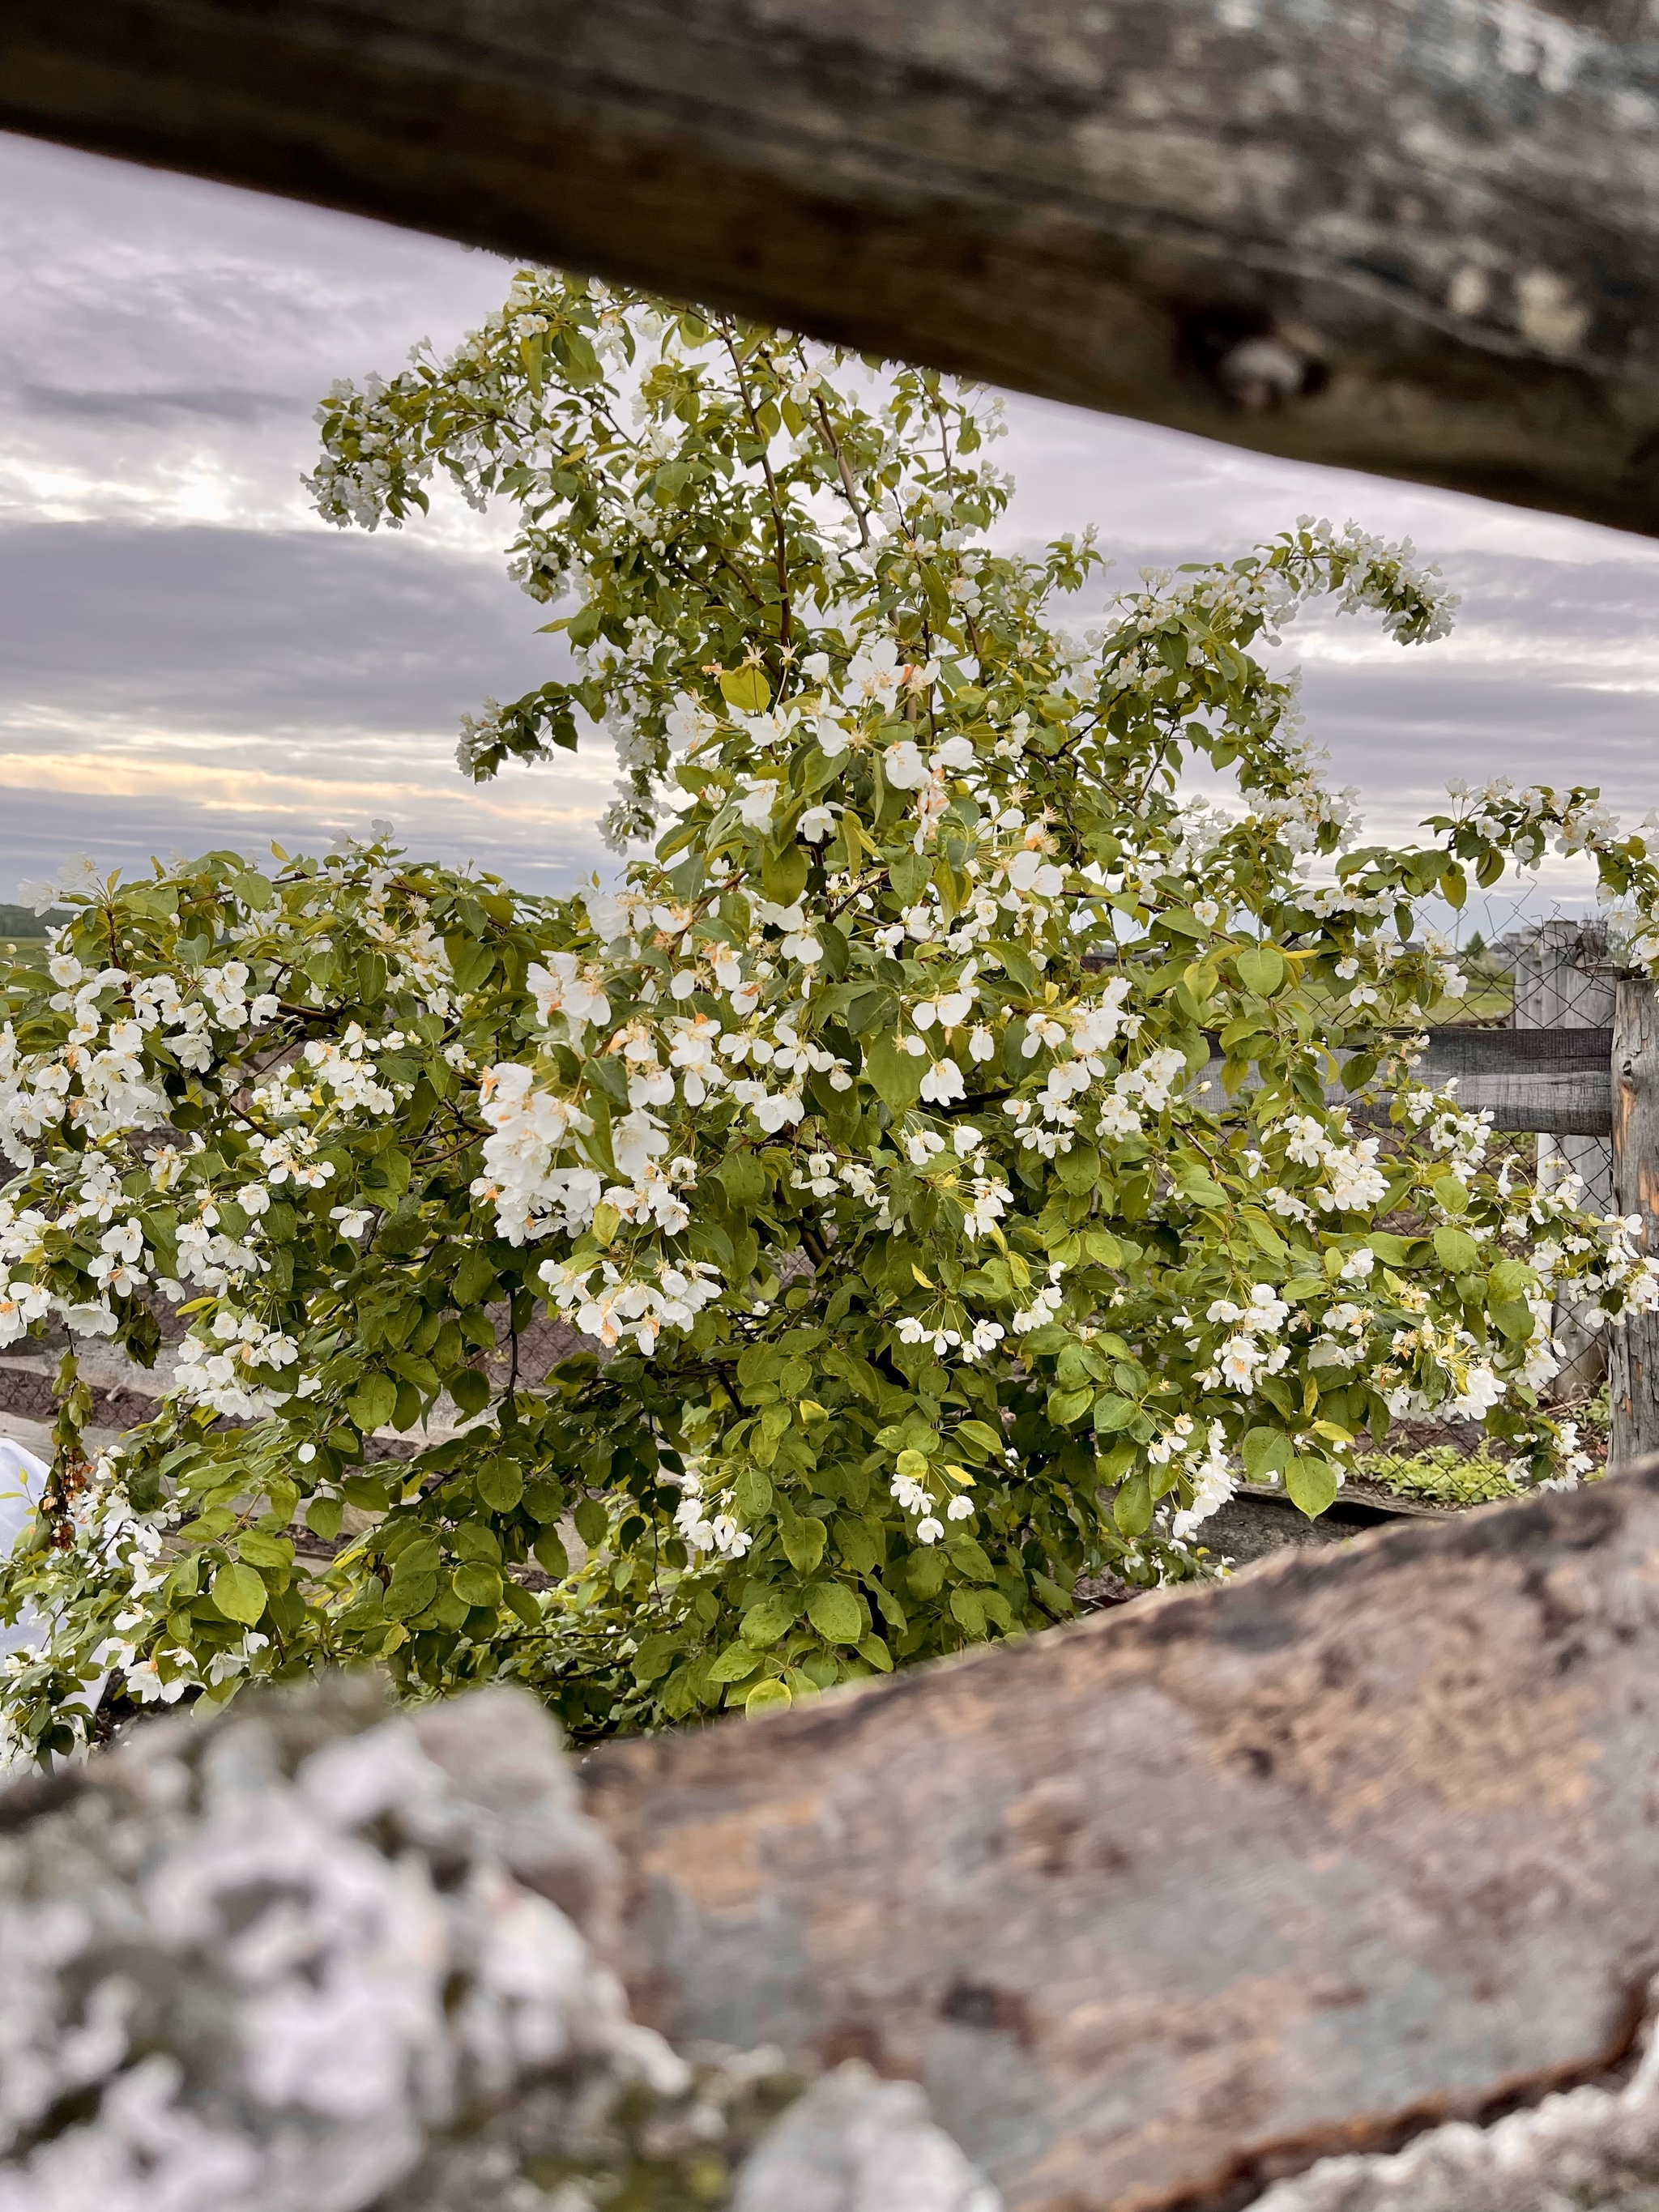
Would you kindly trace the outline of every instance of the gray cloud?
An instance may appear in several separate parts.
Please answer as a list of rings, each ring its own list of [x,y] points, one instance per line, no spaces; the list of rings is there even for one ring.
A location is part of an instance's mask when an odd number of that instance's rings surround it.
[[[301,736],[308,728],[429,732],[453,750],[458,720],[488,692],[508,697],[556,672],[559,656],[534,630],[547,617],[514,587],[495,560],[464,558],[408,537],[371,537],[321,527],[309,532],[76,523],[0,529],[0,593],[9,616],[0,641],[0,713],[46,708],[58,717],[119,715],[131,721]]]
[[[591,824],[607,793],[608,764],[599,750],[474,792],[451,764],[457,719],[489,693],[507,698],[558,666],[538,613],[501,573],[505,518],[476,519],[453,501],[403,534],[336,534],[310,514],[298,480],[313,459],[315,399],[338,376],[393,371],[422,335],[446,348],[500,301],[507,264],[434,239],[0,136],[0,392],[9,421],[0,490],[0,897],[71,849],[131,866],[173,848],[316,846],[386,814],[422,849],[492,866],[532,888],[554,887],[601,857]],[[1402,653],[1371,626],[1314,609],[1289,634],[1281,659],[1303,664],[1309,735],[1329,746],[1335,780],[1358,785],[1377,833],[1405,833],[1455,776],[1601,783],[1613,804],[1638,815],[1659,798],[1653,711],[1659,695],[1659,545],[1462,497],[1261,457],[1047,403],[1010,398],[1005,460],[1020,484],[1006,534],[1023,544],[1097,523],[1109,543],[1117,587],[1150,565],[1235,554],[1308,512],[1418,542],[1465,600],[1449,641]]]
[[[255,427],[275,416],[302,413],[302,403],[292,396],[228,389],[219,390],[103,391],[52,386],[25,381],[15,386],[16,404],[23,415],[99,419],[139,424],[150,428],[170,427],[173,416]]]

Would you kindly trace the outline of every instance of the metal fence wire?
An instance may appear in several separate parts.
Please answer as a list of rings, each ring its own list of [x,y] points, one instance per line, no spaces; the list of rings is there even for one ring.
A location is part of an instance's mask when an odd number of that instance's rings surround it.
[[[1464,939],[1462,965],[1469,987],[1469,1019],[1521,1030],[1613,1029],[1619,968],[1605,922],[1561,909],[1527,912],[1523,907],[1502,934],[1488,941],[1477,928]],[[1563,1298],[1557,1302],[1553,1328],[1562,1368],[1550,1395],[1559,1401],[1588,1397],[1606,1377],[1606,1335],[1589,1326],[1590,1303]],[[1538,1176],[1547,1184],[1573,1174],[1582,1184],[1583,1202],[1597,1214],[1608,1215],[1614,1206],[1612,1142],[1603,1136],[1538,1136]]]

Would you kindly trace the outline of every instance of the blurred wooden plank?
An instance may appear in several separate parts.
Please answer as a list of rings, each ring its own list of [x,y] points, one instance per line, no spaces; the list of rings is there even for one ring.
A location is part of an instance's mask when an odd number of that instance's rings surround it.
[[[1492,1109],[1498,1130],[1606,1137],[1610,1132],[1612,1032],[1602,1029],[1490,1030],[1450,1027],[1431,1030],[1429,1048],[1416,1072],[1421,1079],[1438,1087],[1455,1080],[1458,1103],[1467,1110]]]
[[[1659,1663],[1659,1464],[1592,1488],[1281,1557],[1231,1586],[1144,1601],[1067,1630],[824,1698],[776,1717],[603,1747],[583,1765],[588,1798],[634,1872],[622,1965],[638,2011],[674,2036],[858,2054],[926,2082],[936,2114],[1003,2186],[1012,2212],[1124,2212],[1243,2203],[1270,2173],[1595,2072],[1626,2047],[1659,1948],[1659,1802],[1654,1684]]]
[[[289,194],[723,305],[862,346],[1296,457],[1401,475],[1651,532],[1659,520],[1659,45],[1640,0],[1597,0],[1560,14],[1524,0],[11,0],[0,15],[0,126]]]
[[[1659,985],[1633,979],[1619,982],[1612,1061],[1613,1100],[1613,1148],[1614,1204],[1620,1214],[1639,1220],[1638,1247],[1650,1255],[1659,1255]],[[1620,1468],[1659,1451],[1659,1312],[1636,1316],[1615,1335],[1610,1365],[1612,1422],[1609,1464]]]
[[[1496,1129],[1511,1132],[1607,1137],[1612,1130],[1612,1060],[1613,1033],[1608,1030],[1514,1030],[1455,1026],[1430,1030],[1428,1047],[1415,1071],[1419,1079],[1437,1088],[1455,1082],[1456,1103],[1466,1111],[1492,1110]],[[1222,1091],[1222,1059],[1215,1054],[1199,1079],[1211,1085],[1210,1103],[1214,1103]],[[1327,1097],[1333,1103],[1352,1104],[1350,1092],[1339,1082],[1328,1085]]]

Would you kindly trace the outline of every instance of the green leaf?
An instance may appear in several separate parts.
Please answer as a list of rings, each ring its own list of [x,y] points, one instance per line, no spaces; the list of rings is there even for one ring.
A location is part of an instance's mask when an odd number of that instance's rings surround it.
[[[502,1577],[497,1571],[481,1562],[466,1562],[455,1568],[453,1583],[457,1597],[470,1607],[498,1607],[501,1601],[502,1591]]]
[[[1333,1504],[1337,1493],[1336,1471],[1331,1463],[1322,1459],[1297,1455],[1291,1457],[1285,1472],[1285,1489],[1297,1507],[1310,1519],[1319,1517]]]
[[[559,1484],[538,1479],[526,1486],[523,1501],[527,1510],[538,1523],[544,1525],[556,1523],[564,1510],[566,1494]]]
[[[1536,1270],[1525,1262],[1518,1260],[1501,1259],[1494,1262],[1489,1272],[1488,1282],[1491,1297],[1495,1304],[1516,1299],[1537,1281]]]
[[[954,1527],[946,1541],[945,1548],[952,1565],[973,1581],[989,1583],[994,1580],[994,1570],[988,1555],[978,1540]]]
[[[575,1505],[573,1518],[577,1533],[589,1550],[605,1543],[609,1528],[609,1517],[604,1504],[597,1498],[585,1498]]]
[[[1048,1394],[1047,1403],[1048,1417],[1059,1426],[1070,1426],[1093,1406],[1095,1395],[1092,1385],[1069,1389],[1054,1390]]]
[[[826,1533],[824,1522],[810,1514],[794,1521],[782,1533],[783,1548],[791,1564],[799,1573],[806,1574],[814,1571],[821,1562],[825,1547]]]
[[[975,1638],[981,1638],[985,1632],[985,1607],[983,1600],[977,1592],[958,1589],[951,1593],[949,1609],[953,1618]]]
[[[1093,1426],[1097,1433],[1115,1433],[1126,1428],[1135,1417],[1138,1408],[1133,1401],[1105,1392],[1095,1399]]]
[[[864,1049],[864,1072],[883,1102],[896,1111],[903,1111],[918,1101],[927,1061],[900,1051],[892,1036],[884,1034],[876,1036]]]
[[[493,1455],[482,1462],[476,1479],[476,1486],[480,1500],[494,1512],[504,1514],[514,1510],[524,1495],[523,1474],[515,1462],[501,1455]]]
[[[394,1575],[385,1593],[384,1611],[391,1618],[405,1620],[424,1612],[437,1594],[437,1578],[434,1573],[428,1571]]]
[[[1004,1447],[1004,1438],[986,1422],[970,1419],[960,1422],[951,1434],[951,1439],[960,1448],[965,1448],[972,1457],[982,1458],[994,1455],[1000,1455]]]
[[[391,1376],[377,1372],[364,1376],[347,1402],[348,1411],[361,1430],[368,1433],[388,1424],[397,1406],[398,1384]]]
[[[455,1305],[463,1308],[484,1303],[497,1285],[494,1269],[482,1253],[472,1249],[463,1255],[451,1281],[451,1296]]]
[[[461,1369],[448,1378],[447,1386],[453,1399],[462,1413],[470,1417],[483,1411],[491,1397],[491,1386],[486,1376],[478,1369],[467,1367]]]
[[[769,1512],[773,1501],[773,1486],[769,1477],[759,1468],[747,1468],[739,1474],[734,1486],[734,1499],[738,1510],[749,1522],[758,1520]]]
[[[319,1496],[310,1500],[306,1510],[306,1524],[312,1533],[325,1541],[331,1541],[338,1534],[343,1514],[343,1502],[339,1497]]]
[[[246,1530],[237,1540],[238,1556],[251,1567],[280,1571],[292,1567],[294,1556],[292,1543],[261,1530]]]
[[[879,1635],[872,1633],[860,1639],[856,1646],[859,1655],[880,1673],[890,1673],[893,1669],[893,1661],[888,1645]]]
[[[1476,1267],[1480,1261],[1480,1246],[1466,1231],[1446,1225],[1434,1229],[1432,1239],[1435,1252],[1445,1267],[1455,1273],[1465,1273]]]
[[[532,1554],[542,1569],[556,1581],[562,1580],[569,1571],[568,1558],[563,1540],[556,1528],[544,1528],[532,1546]]]
[[[673,1638],[665,1634],[647,1637],[641,1644],[634,1660],[632,1670],[635,1680],[643,1686],[659,1679],[669,1671],[678,1652],[678,1646]]]
[[[1149,1477],[1143,1468],[1130,1475],[1120,1486],[1114,1502],[1114,1518],[1120,1533],[1131,1539],[1144,1534],[1152,1522],[1153,1507]]]
[[[820,1582],[808,1591],[806,1604],[807,1618],[828,1642],[854,1645],[864,1632],[863,1613],[852,1592],[842,1584]]]
[[[739,1149],[728,1153],[715,1170],[715,1179],[733,1205],[749,1206],[763,1199],[769,1185],[766,1170],[752,1152]]]
[[[721,674],[719,680],[720,691],[729,704],[745,714],[760,714],[765,709],[771,698],[770,684],[758,666],[750,665]]]
[[[220,1567],[214,1576],[210,1593],[216,1608],[227,1619],[252,1627],[265,1612],[268,1593],[263,1577],[249,1565],[228,1564]]]
[[[1260,1425],[1247,1431],[1241,1447],[1248,1479],[1257,1485],[1266,1485],[1273,1474],[1284,1472],[1291,1456],[1291,1441],[1281,1431]]]
[[[1078,1194],[1091,1191],[1098,1183],[1100,1174],[1100,1157],[1091,1146],[1076,1145],[1071,1152],[1060,1155],[1054,1164],[1058,1179],[1066,1189]]]
[[[1425,1255],[1422,1240],[1405,1237],[1388,1233],[1372,1231],[1367,1233],[1366,1241],[1378,1259],[1393,1267],[1418,1264]]]
[[[792,906],[805,890],[811,866],[805,848],[792,842],[780,852],[769,848],[762,861],[762,886],[768,898],[782,906]]]
[[[1531,1310],[1524,1302],[1516,1300],[1497,1303],[1489,1308],[1489,1317],[1492,1323],[1507,1340],[1515,1343],[1527,1342],[1533,1334],[1534,1324]]]
[[[1432,1194],[1445,1212],[1457,1215],[1466,1213],[1469,1202],[1469,1190],[1459,1177],[1450,1174],[1439,1177],[1431,1186]]]
[[[1285,969],[1284,957],[1276,945],[1263,943],[1242,952],[1236,957],[1234,965],[1245,988],[1258,996],[1270,997],[1278,990],[1284,978]]]
[[[251,910],[262,913],[270,907],[275,896],[274,888],[268,878],[255,871],[248,871],[235,878],[232,886],[236,895]]]
[[[744,1701],[745,1712],[751,1717],[759,1717],[767,1712],[788,1708],[793,1703],[793,1694],[786,1683],[776,1680],[767,1680],[757,1685],[749,1693]]]
[[[743,1680],[751,1674],[761,1663],[761,1653],[743,1642],[735,1642],[729,1644],[718,1655],[708,1669],[708,1680],[714,1684],[727,1685]]]
[[[744,1612],[738,1632],[744,1643],[763,1650],[776,1644],[793,1625],[799,1614],[799,1601],[781,1590],[770,1591]]]
[[[1202,1208],[1215,1209],[1226,1206],[1229,1203],[1227,1193],[1200,1164],[1182,1162],[1174,1168],[1173,1179],[1179,1192],[1193,1204]]]

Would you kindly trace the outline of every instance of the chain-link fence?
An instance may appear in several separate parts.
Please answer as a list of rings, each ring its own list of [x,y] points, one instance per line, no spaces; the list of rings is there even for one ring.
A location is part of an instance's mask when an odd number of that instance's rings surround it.
[[[1612,1029],[1619,969],[1605,921],[1540,899],[1516,900],[1502,933],[1489,939],[1476,927],[1467,932],[1462,948],[1462,966],[1469,988],[1465,1005],[1469,1022],[1520,1030]],[[1562,1368],[1552,1394],[1558,1401],[1576,1401],[1593,1395],[1606,1376],[1606,1334],[1590,1326],[1590,1304],[1563,1298],[1555,1307],[1554,1332]],[[1603,1216],[1613,1207],[1613,1153],[1609,1138],[1540,1135],[1536,1139],[1540,1180],[1555,1183],[1568,1174],[1578,1178],[1585,1205]]]

